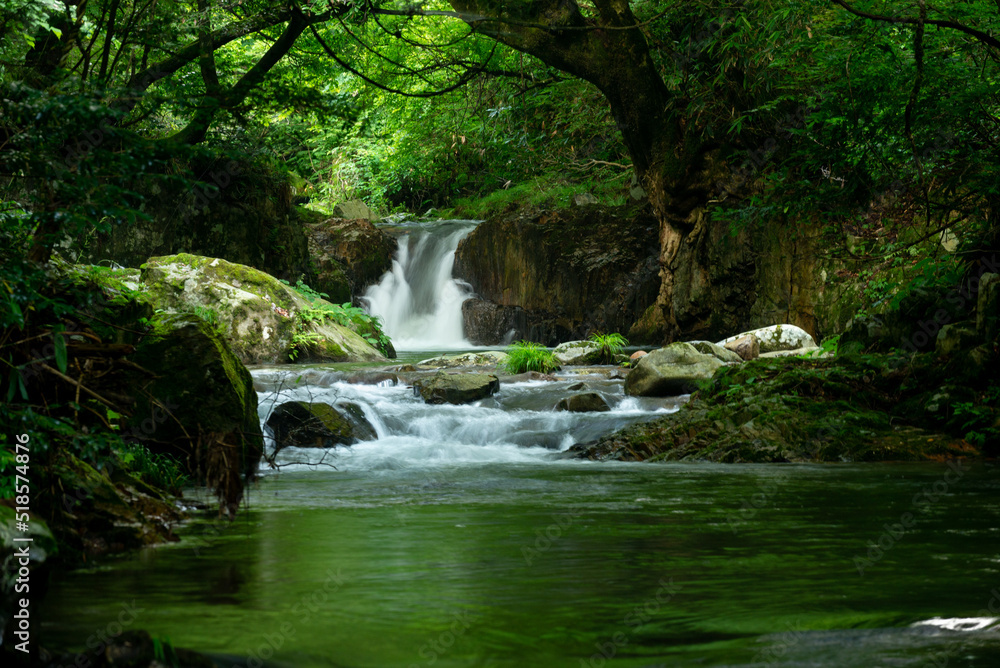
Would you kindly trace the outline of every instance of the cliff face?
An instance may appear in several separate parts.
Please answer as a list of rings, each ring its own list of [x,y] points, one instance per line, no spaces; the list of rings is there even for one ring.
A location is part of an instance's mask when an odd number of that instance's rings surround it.
[[[658,287],[658,225],[650,210],[588,206],[550,212],[510,214],[483,223],[457,247],[454,274],[471,284],[479,297],[464,304],[466,335],[475,343],[488,345],[525,337],[550,345],[596,332],[627,332],[634,321],[655,301]]]
[[[624,333],[633,344],[663,344],[668,338],[661,305],[656,304],[660,278],[658,224],[648,209],[589,206],[551,212],[511,213],[483,223],[459,245],[454,273],[472,285],[478,297],[463,304],[466,334],[474,343],[490,345],[526,338],[550,345],[587,336],[595,331]],[[818,339],[842,331],[859,306],[858,285],[842,261],[832,259],[820,229],[760,222],[733,234],[727,224],[705,219],[687,236],[676,259],[671,309],[677,319],[677,340],[717,340],[738,332],[777,323],[796,324]]]

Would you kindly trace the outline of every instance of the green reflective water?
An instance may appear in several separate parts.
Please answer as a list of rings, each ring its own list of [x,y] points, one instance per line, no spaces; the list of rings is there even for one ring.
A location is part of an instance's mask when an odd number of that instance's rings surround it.
[[[995,467],[981,465],[950,473],[947,464],[798,466],[618,465],[540,460],[536,463],[503,463],[401,470],[292,472],[266,478],[252,494],[250,513],[218,533],[206,524],[188,527],[186,541],[91,571],[60,575],[54,583],[42,613],[45,640],[81,648],[94,633],[107,629],[132,600],[139,609],[134,625],[186,647],[238,657],[252,667],[262,658],[281,665],[382,667],[533,666],[1000,666],[1000,629],[951,631],[917,621],[977,617],[988,605],[1000,611],[1000,484]],[[860,575],[854,557],[873,558]],[[868,556],[867,540],[884,544]]]

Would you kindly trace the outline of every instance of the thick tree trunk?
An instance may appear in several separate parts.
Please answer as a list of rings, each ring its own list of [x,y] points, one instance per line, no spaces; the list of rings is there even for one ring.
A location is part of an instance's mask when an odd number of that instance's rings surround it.
[[[672,301],[676,263],[686,235],[700,224],[709,193],[709,178],[702,173],[706,147],[699,144],[689,145],[682,117],[671,111],[671,94],[656,69],[643,34],[627,0],[594,0],[597,17],[584,18],[576,2],[564,0],[542,0],[530,3],[510,3],[499,0],[449,0],[451,4],[472,29],[594,84],[607,99],[639,179],[646,191],[660,224],[661,289],[657,304],[661,311],[665,338],[669,340],[678,332]]]

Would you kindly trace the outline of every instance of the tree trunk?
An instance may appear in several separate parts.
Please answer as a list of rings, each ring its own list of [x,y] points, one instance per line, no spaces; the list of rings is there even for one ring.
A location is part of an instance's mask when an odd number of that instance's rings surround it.
[[[656,305],[661,310],[665,341],[675,337],[678,329],[672,302],[676,264],[684,238],[701,223],[709,194],[709,179],[703,172],[707,147],[697,142],[689,142],[682,117],[671,109],[672,95],[657,72],[646,41],[627,0],[593,0],[598,16],[591,18],[584,17],[575,1],[546,0],[530,3],[508,3],[501,0],[449,0],[451,4],[470,28],[595,85],[607,99],[641,184],[645,188],[660,225],[661,290]]]

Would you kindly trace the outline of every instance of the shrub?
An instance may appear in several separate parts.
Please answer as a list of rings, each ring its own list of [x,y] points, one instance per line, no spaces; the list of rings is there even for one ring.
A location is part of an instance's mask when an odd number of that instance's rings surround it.
[[[506,351],[508,356],[505,366],[507,371],[512,374],[523,373],[529,371],[535,371],[547,374],[560,368],[551,351],[537,343],[526,341],[519,341],[508,347]]]
[[[589,339],[600,347],[599,354],[599,363],[608,364],[613,364],[615,356],[619,354],[628,343],[627,339],[619,333],[599,334],[594,333]]]

